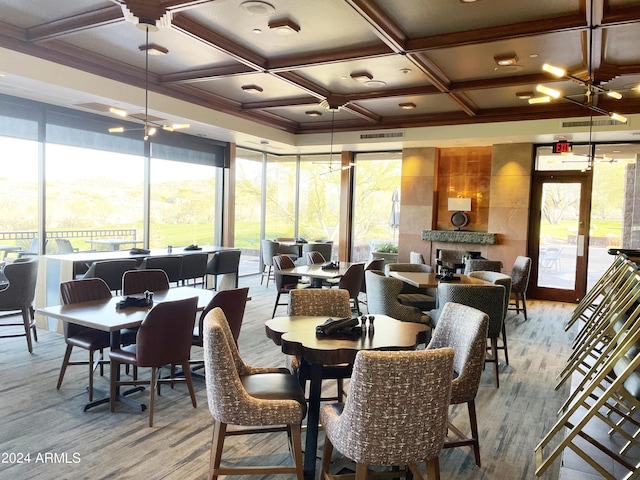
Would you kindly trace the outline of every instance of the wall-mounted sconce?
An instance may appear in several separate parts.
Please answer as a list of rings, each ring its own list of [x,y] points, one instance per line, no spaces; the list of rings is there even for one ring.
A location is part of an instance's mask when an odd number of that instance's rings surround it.
[[[451,217],[451,223],[458,231],[469,223],[469,219],[465,212],[471,211],[471,198],[466,198],[458,197],[456,198],[448,198],[448,210],[455,212]]]

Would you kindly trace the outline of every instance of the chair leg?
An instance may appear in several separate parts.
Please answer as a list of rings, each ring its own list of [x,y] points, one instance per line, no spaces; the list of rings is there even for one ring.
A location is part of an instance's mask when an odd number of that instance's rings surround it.
[[[524,314],[525,321],[527,321],[527,317],[526,302],[526,293],[523,292],[521,295],[522,295],[522,310]]]
[[[36,342],[38,341],[37,330],[35,322],[35,311],[32,305],[29,307],[30,319],[30,326],[32,330],[33,334],[33,337]]]
[[[507,338],[506,331],[506,325],[504,321],[503,320],[502,331],[502,337],[505,360],[506,365],[509,365],[508,352]]]
[[[58,391],[61,387],[66,370],[67,366],[68,366],[73,347],[72,345],[67,344],[66,350],[64,355],[63,362],[61,367],[57,384],[57,387]]]
[[[26,339],[29,353],[33,353],[33,348],[32,344],[31,331],[32,330],[31,325],[30,310],[27,308],[22,309],[22,313],[25,332]]]
[[[279,291],[277,294],[277,296],[275,301],[274,310],[273,308],[272,318],[274,318],[277,307],[279,304],[280,295],[281,295]]]
[[[428,460],[425,462],[426,466],[427,480],[440,480],[440,474],[439,457],[435,457],[434,459]]]
[[[188,361],[187,361],[182,364],[182,368],[186,381],[190,395],[193,408],[197,408],[195,392],[191,372]]]
[[[479,436],[477,420],[475,404],[475,400],[471,400],[471,401],[467,403],[469,417],[470,421],[471,433],[471,437],[474,442],[473,447],[476,464],[479,467],[481,467],[481,462],[479,444]]]
[[[89,392],[89,402],[93,401],[93,382],[94,360],[94,350],[89,350],[89,384],[88,388]]]
[[[499,388],[499,371],[498,352],[497,337],[491,338],[491,347],[493,358],[494,364],[494,368],[495,384],[496,388]]]
[[[329,468],[331,461],[333,450],[333,446],[327,435],[325,437],[322,459],[321,464],[321,469],[320,478],[321,480],[325,478],[326,474],[328,474]]]
[[[361,463],[357,463],[356,466],[356,470],[355,479],[358,480],[366,480],[367,478],[368,468],[368,464]]]
[[[116,392],[117,372],[119,368],[119,363],[111,359],[110,366],[110,400],[109,402],[110,412],[114,412],[115,408]]]
[[[303,466],[302,446],[301,433],[301,424],[297,423],[298,424],[293,424],[289,427],[291,435],[292,453],[296,470],[296,474],[297,480],[303,480],[304,475]]]
[[[150,390],[149,413],[149,427],[153,427],[153,418],[155,395],[155,390],[157,385],[157,381],[158,371],[157,367],[151,367]]]
[[[208,478],[210,480],[217,480],[218,476],[217,472],[220,466],[223,448],[226,432],[226,424],[220,422],[214,419],[212,440],[210,458],[210,462]]]

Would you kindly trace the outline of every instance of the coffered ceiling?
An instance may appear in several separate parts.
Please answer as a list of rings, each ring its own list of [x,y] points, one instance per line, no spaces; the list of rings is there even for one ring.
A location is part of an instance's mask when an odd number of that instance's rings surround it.
[[[270,0],[266,2],[238,0],[138,0],[28,1],[0,0],[0,47],[142,88],[145,84],[145,30],[136,27],[137,18],[159,24],[159,31],[149,32],[149,42],[169,51],[166,55],[149,57],[148,90],[295,135],[337,131],[362,131],[579,117],[594,113],[577,103],[587,103],[605,112],[614,111],[625,116],[640,112],[640,70],[640,0],[592,0],[519,0],[480,0],[469,3],[459,0]],[[588,82],[590,71],[594,84],[623,93],[620,101],[598,94],[592,101],[582,96],[586,87],[573,79],[559,79],[541,70],[544,62],[563,67],[574,77]],[[144,97],[135,105],[114,97],[78,102],[71,95],[66,106],[105,113],[109,106],[140,110],[144,105]],[[576,103],[561,98],[546,104],[530,105],[524,94],[542,95],[535,90],[539,83],[578,99]],[[499,67],[495,59],[511,57],[514,63]],[[341,109],[332,115],[322,102]],[[0,82],[0,92],[13,93]],[[172,115],[168,110],[155,115]]]

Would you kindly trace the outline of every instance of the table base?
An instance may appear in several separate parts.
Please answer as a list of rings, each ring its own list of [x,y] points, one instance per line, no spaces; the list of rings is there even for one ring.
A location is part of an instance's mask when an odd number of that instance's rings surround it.
[[[116,400],[137,409],[141,411],[145,411],[147,407],[142,403],[126,397],[128,395],[146,390],[144,386],[138,386],[116,395]],[[109,392],[103,389],[95,388],[94,386],[94,392],[101,392],[106,396],[88,403],[83,407],[83,411],[85,412],[96,406],[109,403],[110,399]]]

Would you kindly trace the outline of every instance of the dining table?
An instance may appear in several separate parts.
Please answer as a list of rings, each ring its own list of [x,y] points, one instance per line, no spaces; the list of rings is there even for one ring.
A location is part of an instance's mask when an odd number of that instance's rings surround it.
[[[486,284],[490,282],[463,274],[454,274],[452,279],[442,278],[441,275],[434,273],[403,271],[390,271],[389,276],[396,278],[412,286],[419,288],[436,288],[441,283],[479,284]]]
[[[298,356],[300,360],[299,376],[304,389],[304,382],[309,378],[309,389],[307,423],[304,458],[304,479],[313,480],[315,477],[322,381],[324,377],[323,372],[327,367],[343,364],[352,365],[358,352],[362,350],[412,350],[421,344],[425,344],[429,341],[430,326],[423,324],[400,321],[384,315],[366,315],[366,324],[362,330],[362,334],[354,336],[341,334],[326,336],[316,335],[316,326],[323,324],[328,318],[324,316],[290,316],[276,317],[265,322],[266,335],[277,345],[281,346],[283,353]]]
[[[41,315],[110,333],[110,349],[115,350],[121,346],[121,329],[138,327],[144,319],[152,306],[118,308],[118,303],[126,297],[114,296],[112,298],[71,304],[50,306],[37,309],[37,313]],[[217,292],[206,289],[191,287],[176,287],[165,290],[153,292],[153,304],[184,299],[194,297],[198,297],[197,310],[202,312]],[[143,410],[147,407],[126,397],[117,389],[117,400]],[[109,392],[104,391],[105,396],[89,403],[84,406],[83,410],[86,411],[95,406],[109,402]],[[132,391],[141,390],[139,386]],[[119,380],[119,371],[117,375]]]
[[[293,276],[310,278],[314,287],[318,288],[322,287],[323,282],[329,280],[338,280],[345,274],[348,269],[354,262],[338,262],[338,268],[323,268],[323,264],[300,265],[293,268],[279,270],[278,273],[280,274]]]

